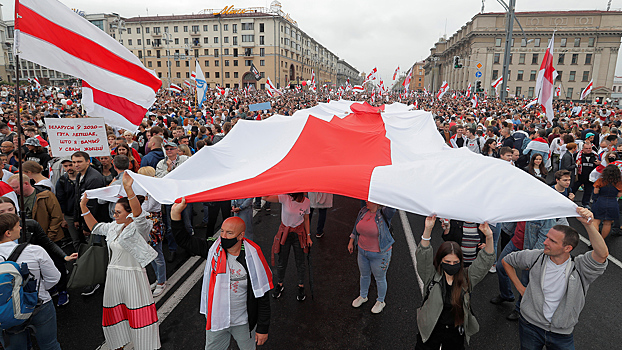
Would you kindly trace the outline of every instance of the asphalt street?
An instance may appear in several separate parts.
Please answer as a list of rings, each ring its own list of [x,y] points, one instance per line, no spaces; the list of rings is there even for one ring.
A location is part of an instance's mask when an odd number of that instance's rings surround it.
[[[409,226],[416,243],[420,241],[424,217],[408,213],[406,223],[396,214],[393,220],[395,243],[387,276],[388,282],[387,305],[381,314],[375,315],[370,312],[376,296],[375,282],[370,289],[370,300],[359,309],[352,308],[351,302],[359,293],[359,275],[355,253],[350,255],[347,250],[347,244],[360,204],[359,200],[336,196],[333,209],[329,209],[324,238],[314,239],[311,255],[313,278],[313,300],[307,283],[307,300],[299,303],[296,299],[296,282],[294,257],[292,253],[285,281],[285,290],[280,300],[271,299],[272,315],[268,342],[257,349],[409,349],[414,347],[417,332],[416,321],[416,309],[420,307],[422,298],[404,228]],[[202,270],[201,261],[187,263],[189,256],[179,250],[177,261],[167,265],[167,274],[178,280],[157,304],[159,309],[173,307],[161,320],[160,330],[162,349],[203,349],[205,342],[205,317],[199,313],[201,280],[181,286],[184,281],[193,281],[191,275],[198,269]],[[575,331],[576,349],[619,349],[622,339],[617,325],[622,306],[619,302],[619,286],[622,279],[622,268],[610,262],[606,272],[590,286],[586,303]],[[494,273],[489,275],[475,287],[472,298],[474,312],[480,324],[480,332],[471,338],[469,349],[518,349],[518,323],[504,319],[513,310],[513,304],[493,305],[488,301],[498,293],[498,279]],[[72,291],[70,305],[57,309],[59,340],[63,349],[97,349],[104,341],[101,325],[103,287],[91,297],[81,297],[78,291]],[[255,238],[270,263],[270,247],[280,221],[280,205],[272,204],[272,211],[260,210],[254,218]],[[612,257],[622,258],[622,238],[610,236],[607,240]],[[436,249],[441,243],[439,224],[433,232],[432,244]],[[581,254],[587,251],[587,246],[582,242],[572,254]],[[195,224],[199,225],[202,214],[200,204],[196,208]],[[572,218],[569,222],[586,237],[583,227]],[[204,237],[205,229],[195,227],[196,234]],[[312,233],[316,225],[317,213],[312,220]],[[152,282],[155,278],[149,266],[148,273]],[[229,349],[238,349],[233,339]]]

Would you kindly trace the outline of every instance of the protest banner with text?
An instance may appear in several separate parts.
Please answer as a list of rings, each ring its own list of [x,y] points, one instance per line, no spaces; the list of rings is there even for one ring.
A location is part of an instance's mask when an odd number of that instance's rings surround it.
[[[70,156],[77,151],[82,151],[86,152],[91,156],[110,156],[110,150],[107,141],[106,129],[103,118],[45,118],[46,125],[49,137],[49,141],[53,157],[59,157]]]

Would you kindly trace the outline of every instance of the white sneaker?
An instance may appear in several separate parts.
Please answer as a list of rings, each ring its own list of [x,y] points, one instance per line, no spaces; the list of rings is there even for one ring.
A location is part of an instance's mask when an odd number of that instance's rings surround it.
[[[497,272],[496,265],[494,265],[490,268],[489,273],[495,273]]]
[[[362,304],[368,301],[368,298],[363,298],[360,296],[359,296],[352,302],[352,306],[356,308],[360,307]]]
[[[166,287],[166,283],[164,284],[157,284],[153,292],[153,297],[157,297],[163,293]]]
[[[371,312],[375,314],[381,313],[384,308],[387,305],[385,304],[387,303],[383,302],[376,301],[375,305],[372,307]]]
[[[150,289],[151,291],[155,290],[155,289],[158,284],[157,279],[155,282],[150,285]]]

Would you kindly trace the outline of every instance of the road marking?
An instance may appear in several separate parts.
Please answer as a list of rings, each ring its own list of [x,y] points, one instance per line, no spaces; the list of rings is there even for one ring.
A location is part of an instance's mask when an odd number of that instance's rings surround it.
[[[415,252],[416,254],[417,246],[407,216],[405,212],[399,209],[400,220],[401,219],[405,236],[407,241],[410,253],[415,271],[417,278],[419,286],[423,296],[424,285],[422,280],[418,273],[416,257]]]
[[[610,254],[607,258],[609,260],[616,265],[621,268],[622,268],[622,262]],[[589,246],[590,241],[582,235],[579,235],[580,240],[584,243]]]
[[[197,256],[191,256],[171,277],[171,278],[166,281],[166,288],[162,294],[155,298],[154,297],[154,302],[157,303],[166,296],[179,281],[194,265],[201,258]]]

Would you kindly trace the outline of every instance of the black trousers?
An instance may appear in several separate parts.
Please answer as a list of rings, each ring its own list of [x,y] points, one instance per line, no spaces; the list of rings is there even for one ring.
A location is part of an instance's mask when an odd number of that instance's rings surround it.
[[[417,334],[417,342],[415,350],[439,350],[442,344],[442,349],[461,350],[465,349],[464,344],[465,338],[464,331],[460,332],[461,327],[454,327],[441,325],[437,324],[427,342],[424,343],[420,334]]]
[[[231,201],[210,202],[208,209],[208,215],[207,230],[206,237],[210,237],[214,234],[219,211],[222,215],[222,219],[223,221],[231,216]]]

